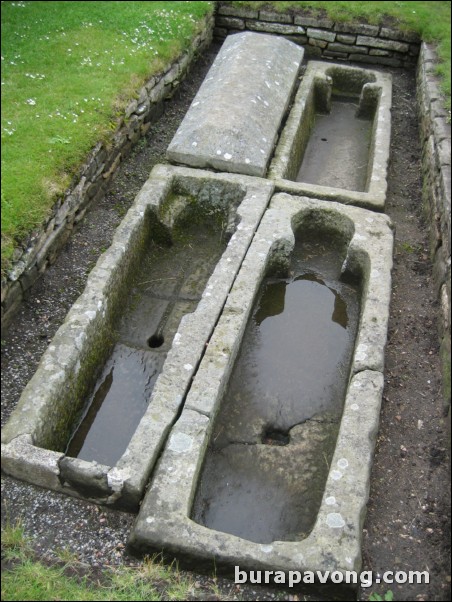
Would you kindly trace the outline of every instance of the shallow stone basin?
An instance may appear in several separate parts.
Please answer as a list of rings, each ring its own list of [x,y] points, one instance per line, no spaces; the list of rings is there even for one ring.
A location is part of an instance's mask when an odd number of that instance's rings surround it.
[[[268,177],[274,180],[278,189],[295,194],[303,194],[316,198],[335,201],[383,211],[386,197],[391,125],[390,116],[392,85],[391,76],[381,72],[343,65],[312,61],[308,64],[270,166]]]
[[[274,540],[297,541],[309,533],[316,519],[337,437],[359,318],[360,283],[346,283],[341,280],[341,269],[349,241],[316,228],[312,231],[305,227],[298,232],[288,268],[282,267],[263,280],[242,340],[241,347],[215,422],[194,504],[192,518],[205,526],[260,543],[270,543]]]
[[[156,166],[117,231],[111,246],[100,259],[90,275],[84,292],[73,306],[45,353],[35,374],[25,389],[14,412],[2,431],[2,468],[7,473],[35,484],[107,504],[136,510],[147,480],[166,437],[183,404],[186,394],[246,252],[273,190],[273,183],[250,177],[211,173],[167,166]],[[67,444],[92,389],[114,347],[130,362],[136,355],[148,357],[165,309],[161,304],[166,302],[161,288],[154,283],[154,301],[136,316],[132,310],[127,328],[122,331],[121,318],[150,243],[170,237],[181,220],[193,215],[221,223],[229,241],[211,276],[201,275],[203,264],[180,283],[183,300],[172,304],[165,323],[171,332],[162,348],[167,353],[159,376],[143,393],[151,397],[137,427],[132,426],[131,439],[117,461],[107,465],[93,457],[91,461],[65,455]],[[200,290],[190,299],[194,282],[204,279],[207,283],[199,300]],[[120,419],[116,426],[108,425],[108,437],[115,439],[116,429],[122,428]]]
[[[231,568],[235,565],[247,570],[341,570],[360,570],[362,527],[368,495],[369,480],[383,387],[384,348],[386,341],[390,293],[393,236],[388,217],[361,209],[324,201],[279,194],[273,198],[248,252],[192,385],[181,416],[174,426],[141,507],[128,547],[138,555],[162,550],[196,566]],[[340,271],[344,280],[361,280],[361,313],[346,388],[345,399],[337,437],[316,517],[310,533],[296,540],[256,542],[237,535],[206,527],[193,519],[194,503],[207,450],[214,432],[224,396],[262,280],[265,276],[286,269],[294,246],[294,231],[302,235],[304,227],[337,233],[346,243],[346,255]],[[256,501],[256,517],[260,506]]]

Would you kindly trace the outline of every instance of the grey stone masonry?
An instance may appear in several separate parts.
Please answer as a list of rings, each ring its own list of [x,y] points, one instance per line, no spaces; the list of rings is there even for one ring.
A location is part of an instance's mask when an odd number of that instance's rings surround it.
[[[167,157],[171,162],[188,164],[193,167],[210,167],[219,170],[264,177],[274,148],[281,122],[291,98],[303,56],[303,50],[296,45],[282,38],[248,32],[231,35],[226,40],[184,119],[167,150]]]
[[[451,166],[451,136],[450,111],[445,110],[439,79],[435,73],[437,58],[433,46],[423,43],[419,59],[417,78],[417,101],[420,120],[420,129],[422,153],[423,201],[424,209],[430,228],[430,249],[434,264],[433,272],[440,309],[440,340],[444,382],[450,382],[451,332]],[[450,408],[450,385],[448,390],[444,390],[446,407]]]
[[[136,98],[130,101],[118,123],[117,129],[108,141],[97,144],[91,152],[73,183],[63,196],[57,200],[47,221],[38,228],[16,250],[13,264],[1,282],[1,324],[3,329],[8,327],[20,306],[25,295],[47,268],[54,263],[60,251],[72,233],[75,225],[83,218],[89,206],[94,204],[104,196],[111,178],[122,160],[128,155],[133,146],[162,114],[164,101],[172,96],[180,83],[186,76],[190,66],[198,54],[211,44],[214,23],[213,16],[208,16],[199,32],[192,41],[190,49],[149,79],[141,89],[137,90]]]
[[[313,197],[353,204],[380,211],[384,210],[387,186],[387,170],[390,148],[392,83],[391,76],[380,72],[327,62],[310,61],[307,67],[279,140],[269,170],[268,177],[274,180],[277,188],[295,194],[303,194]],[[367,168],[366,186],[364,191],[350,190],[304,182],[296,180],[313,123],[313,115],[318,112],[323,113],[329,110],[328,105],[333,87],[348,94],[355,94],[360,111],[366,112],[373,105],[373,123]]]
[[[418,55],[420,37],[416,32],[399,30],[381,26],[362,23],[334,22],[331,18],[307,16],[300,14],[281,13],[265,9],[255,10],[234,5],[229,2],[219,2],[216,19],[217,27],[214,31],[214,36],[219,40],[223,40],[228,34],[245,30],[281,35],[306,48],[306,53],[311,56],[386,65],[398,67],[403,66],[410,68],[414,65],[413,57]],[[375,50],[385,51],[385,54],[375,52]]]
[[[383,389],[383,360],[390,300],[393,235],[388,217],[354,207],[280,194],[274,196],[248,252],[211,341],[194,380],[181,416],[173,428],[141,508],[128,545],[135,553],[144,554],[164,549],[207,566],[215,562],[217,567],[231,568],[236,565],[245,570],[280,570],[285,572],[315,570],[360,570],[362,529],[369,488],[370,474]],[[293,541],[276,541],[260,544],[203,526],[191,518],[192,504],[211,430],[236,358],[247,322],[262,279],[272,261],[284,260],[292,253],[295,231],[313,214],[317,224],[333,224],[338,232],[348,232],[349,249],[343,270],[352,272],[362,270],[364,281],[363,307],[345,404],[335,451],[315,525],[309,536]]]

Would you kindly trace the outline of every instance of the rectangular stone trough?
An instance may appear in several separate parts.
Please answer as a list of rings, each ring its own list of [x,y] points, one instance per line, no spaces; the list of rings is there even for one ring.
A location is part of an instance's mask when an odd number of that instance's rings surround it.
[[[350,204],[380,211],[384,210],[387,186],[387,173],[390,145],[392,78],[389,74],[350,66],[313,61],[308,64],[270,166],[268,177],[274,180],[278,190]]]
[[[360,571],[362,529],[369,489],[370,474],[383,388],[384,350],[386,342],[391,285],[393,235],[389,217],[362,209],[332,202],[292,196],[281,193],[274,196],[246,256],[193,382],[180,417],[173,427],[144,499],[129,541],[129,549],[137,555],[163,551],[170,556],[176,556],[187,564],[231,570],[238,565],[243,570],[298,571]],[[359,323],[345,379],[345,399],[339,417],[338,433],[313,524],[309,532],[299,536],[293,533],[275,540],[259,536],[253,540],[224,529],[211,528],[204,524],[196,510],[197,498],[209,449],[217,443],[212,437],[222,437],[222,425],[217,423],[250,318],[262,281],[288,265],[295,243],[308,230],[319,233],[319,241],[325,233],[333,233],[345,241],[341,271],[344,281],[360,281],[360,304]],[[292,474],[285,465],[273,465],[267,480],[283,477],[294,483],[304,478],[304,468]],[[261,521],[261,505],[265,503],[265,490],[261,497],[253,496],[245,523]],[[259,469],[257,463],[242,487],[246,494]],[[220,484],[232,496],[240,495],[234,482]],[[235,442],[247,453],[257,445],[242,440]],[[238,517],[245,512],[244,506],[239,503],[230,513]],[[291,449],[267,446],[268,454]],[[281,310],[271,307],[270,316]],[[284,514],[284,509],[276,508],[275,513]],[[285,383],[281,381],[283,396]]]
[[[283,119],[292,97],[304,53],[302,48],[284,38],[250,32],[244,32],[229,36],[224,43],[191,106],[168,148],[167,157],[171,162],[187,164],[193,167],[209,168],[261,177],[265,176]]]
[[[179,413],[192,380],[253,236],[272,194],[273,186],[271,182],[253,178],[166,166],[156,166],[115,234],[111,247],[103,254],[90,274],[85,290],[73,306],[44,354],[36,372],[26,387],[12,415],[2,431],[2,468],[6,473],[34,484],[102,503],[133,510],[137,508],[150,473],[171,427]],[[165,355],[161,356],[162,368],[152,390],[146,389],[151,398],[125,450],[112,466],[66,455],[67,445],[95,383],[115,345],[120,344],[120,355],[129,348],[129,357],[144,356],[143,365],[149,364],[150,350],[145,343],[156,324],[152,316],[137,323],[133,312],[126,340],[120,326],[127,299],[151,243],[172,235],[184,216],[201,217],[211,223],[221,221],[229,240],[210,276],[204,274],[203,265],[182,283],[187,301],[175,302],[189,310],[178,323],[172,325],[173,339],[165,342]],[[207,284],[197,297],[190,296],[190,292],[201,276]],[[107,438],[115,440],[122,424],[108,425]],[[155,285],[156,308],[160,302],[160,281]],[[173,274],[166,274],[154,280],[170,280]],[[183,312],[178,310],[172,314],[172,321]],[[130,403],[125,395],[123,404]]]

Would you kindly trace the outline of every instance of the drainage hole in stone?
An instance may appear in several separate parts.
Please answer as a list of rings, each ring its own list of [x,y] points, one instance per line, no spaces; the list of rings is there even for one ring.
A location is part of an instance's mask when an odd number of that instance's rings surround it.
[[[327,141],[327,139],[325,138],[321,138],[321,141]]]
[[[278,446],[284,446],[290,443],[290,436],[288,432],[273,429],[269,429],[265,431],[262,437],[262,443],[264,444]]]
[[[148,346],[151,348],[157,348],[162,346],[164,342],[164,338],[162,334],[158,333],[156,333],[151,336],[148,340]]]

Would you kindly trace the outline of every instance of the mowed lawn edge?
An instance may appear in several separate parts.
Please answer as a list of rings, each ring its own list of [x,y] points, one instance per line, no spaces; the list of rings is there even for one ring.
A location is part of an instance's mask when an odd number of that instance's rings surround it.
[[[1,195],[2,213],[2,272],[12,264],[15,248],[24,243],[33,230],[42,225],[57,200],[71,183],[90,152],[98,142],[111,140],[126,107],[149,78],[163,71],[187,50],[213,10],[213,2],[64,2],[2,2],[2,113],[1,117],[2,159]]]

